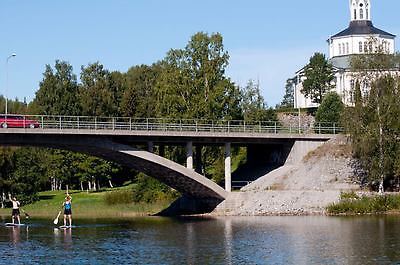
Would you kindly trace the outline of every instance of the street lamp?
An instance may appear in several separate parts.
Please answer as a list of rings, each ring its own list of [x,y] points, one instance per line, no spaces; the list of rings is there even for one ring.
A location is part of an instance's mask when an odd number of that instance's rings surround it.
[[[6,62],[6,81],[5,98],[5,114],[8,114],[8,99],[7,95],[8,85],[9,80],[8,79],[8,62],[10,58],[11,60],[11,58],[16,56],[16,53],[12,53],[11,55],[7,57]]]

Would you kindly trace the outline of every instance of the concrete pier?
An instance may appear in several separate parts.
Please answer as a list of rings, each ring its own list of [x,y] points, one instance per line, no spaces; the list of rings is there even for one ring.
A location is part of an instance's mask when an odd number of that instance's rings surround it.
[[[225,189],[227,192],[231,192],[232,191],[231,174],[231,143],[225,143]]]
[[[191,142],[187,142],[186,147],[186,166],[188,169],[192,169],[193,171],[193,143]]]

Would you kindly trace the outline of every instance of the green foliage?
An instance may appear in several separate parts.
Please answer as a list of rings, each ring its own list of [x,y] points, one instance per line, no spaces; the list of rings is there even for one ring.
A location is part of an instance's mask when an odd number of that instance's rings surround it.
[[[56,60],[54,71],[50,65],[46,65],[45,73],[43,73],[43,79],[39,85],[39,89],[36,93],[35,99],[32,102],[29,107],[35,114],[56,115],[76,115],[80,114],[80,103],[77,97],[79,89],[77,82],[77,78],[75,74],[73,74],[73,68],[68,62]]]
[[[18,98],[13,99],[8,99],[7,102],[8,113],[19,114],[27,114],[28,109],[27,108],[27,104],[25,98],[23,103],[18,100]],[[1,95],[0,98],[0,112],[5,113],[5,97]]]
[[[184,118],[214,119],[229,118],[236,118],[239,114],[238,104],[240,101],[240,94],[237,89],[230,80],[225,77],[225,70],[228,64],[229,55],[224,50],[221,34],[213,34],[209,36],[205,33],[201,32],[194,35],[184,49],[175,49],[169,51],[166,57],[161,63],[161,72],[157,82],[155,93],[157,100],[155,105],[158,115],[163,117]]]
[[[342,117],[342,114],[344,110],[344,105],[339,95],[335,92],[329,92],[324,98],[316,113],[316,122],[325,123],[339,123]]]
[[[81,94],[79,98],[81,103],[82,115],[91,116],[112,116],[117,114],[119,105],[117,101],[118,93],[117,93],[111,89],[113,88],[110,84],[111,79],[111,75],[109,71],[105,69],[103,65],[98,62],[93,64],[89,64],[86,68],[82,66],[81,70],[81,74],[80,78],[82,82],[80,90]]]
[[[160,67],[157,63],[152,66],[143,65],[130,68],[126,74],[126,89],[122,99],[122,111],[123,115],[128,117],[145,118],[153,118],[157,116],[155,112],[155,104],[156,100],[155,95],[155,87],[160,70]]]
[[[353,191],[351,192],[342,192],[340,196],[341,201],[342,200],[346,200],[359,199],[359,196]]]
[[[255,84],[251,79],[247,84],[245,88],[243,88],[241,92],[242,96],[242,101],[241,106],[245,121],[277,121],[277,116],[274,110],[267,108],[267,104],[265,103],[264,99],[261,94],[259,84]]]
[[[12,149],[6,148],[1,148],[0,155],[1,159],[0,164],[1,175],[0,182],[0,192],[7,194],[8,193],[18,197],[19,200],[24,203],[28,203],[37,199],[36,194],[39,191],[44,180],[42,176],[44,169],[43,165],[40,162],[42,158],[40,154],[37,153],[35,148],[16,148]]]
[[[311,98],[314,103],[321,103],[326,93],[330,91],[333,86],[332,82],[334,79],[333,69],[331,65],[323,54],[319,53],[315,53],[310,59],[309,64],[305,67],[304,72],[306,79],[303,83],[303,88],[301,92],[307,97]]]
[[[167,186],[161,183],[155,179],[147,176],[141,173],[139,173],[136,180],[138,184],[134,186],[133,191],[133,201],[137,203],[142,202],[148,203],[152,203],[156,202],[160,200],[167,200],[173,198],[178,198],[178,193]]]
[[[376,196],[370,197],[366,196],[351,198],[342,198],[340,202],[335,204],[330,205],[327,209],[328,213],[333,214],[363,214],[380,213],[384,213],[388,211],[400,210],[400,195],[387,195],[383,196]]]
[[[133,195],[132,190],[119,190],[115,191],[109,192],[104,196],[104,200],[107,205],[126,204],[132,203],[133,201]]]
[[[392,75],[387,70],[395,66],[394,62],[400,62],[400,55],[374,54],[354,57],[352,63],[354,71],[358,71],[357,81],[355,87],[355,108],[349,109],[346,117],[348,130],[351,134],[354,154],[360,161],[361,166],[367,173],[367,182],[373,189],[377,189],[382,182],[385,188],[392,190],[398,190],[400,187],[400,178],[398,169],[400,144],[400,104],[400,78]],[[361,87],[370,89],[363,96],[361,93]]]
[[[294,106],[294,85],[295,79],[287,79],[285,87],[285,93],[281,103],[280,102],[279,108],[288,109],[293,108]]]

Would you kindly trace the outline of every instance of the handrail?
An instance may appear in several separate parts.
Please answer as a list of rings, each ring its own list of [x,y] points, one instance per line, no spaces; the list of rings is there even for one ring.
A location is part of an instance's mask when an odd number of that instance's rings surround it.
[[[286,126],[281,125],[276,121],[255,121],[233,120],[213,120],[199,119],[145,118],[119,117],[66,116],[46,115],[34,115],[0,114],[0,126],[14,117],[24,120],[24,128],[26,128],[25,124],[35,123],[43,130],[49,129],[66,130],[93,130],[97,131],[101,130],[120,131],[151,131],[174,132],[194,132],[199,133],[203,132],[218,133],[272,134],[338,134],[344,132],[343,128],[334,123],[316,123],[306,126],[305,125],[297,126],[292,125]],[[1,119],[2,116],[6,118]]]

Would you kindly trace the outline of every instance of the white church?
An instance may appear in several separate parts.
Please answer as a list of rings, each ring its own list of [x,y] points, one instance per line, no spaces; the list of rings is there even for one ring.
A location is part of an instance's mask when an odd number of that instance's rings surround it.
[[[388,33],[373,26],[371,14],[371,0],[350,0],[350,15],[351,19],[348,28],[332,36],[328,39],[329,51],[329,61],[333,66],[335,78],[335,86],[333,90],[337,92],[341,97],[343,102],[347,105],[353,105],[352,92],[354,87],[354,83],[350,67],[351,55],[368,53],[378,47],[372,47],[378,45],[387,53],[395,54],[395,35]],[[293,79],[294,91],[294,108],[307,108],[318,107],[318,104],[313,103],[311,99],[304,96],[301,92],[303,87],[301,83],[305,80],[304,73],[304,68],[296,72]],[[375,42],[370,42],[372,38]]]

